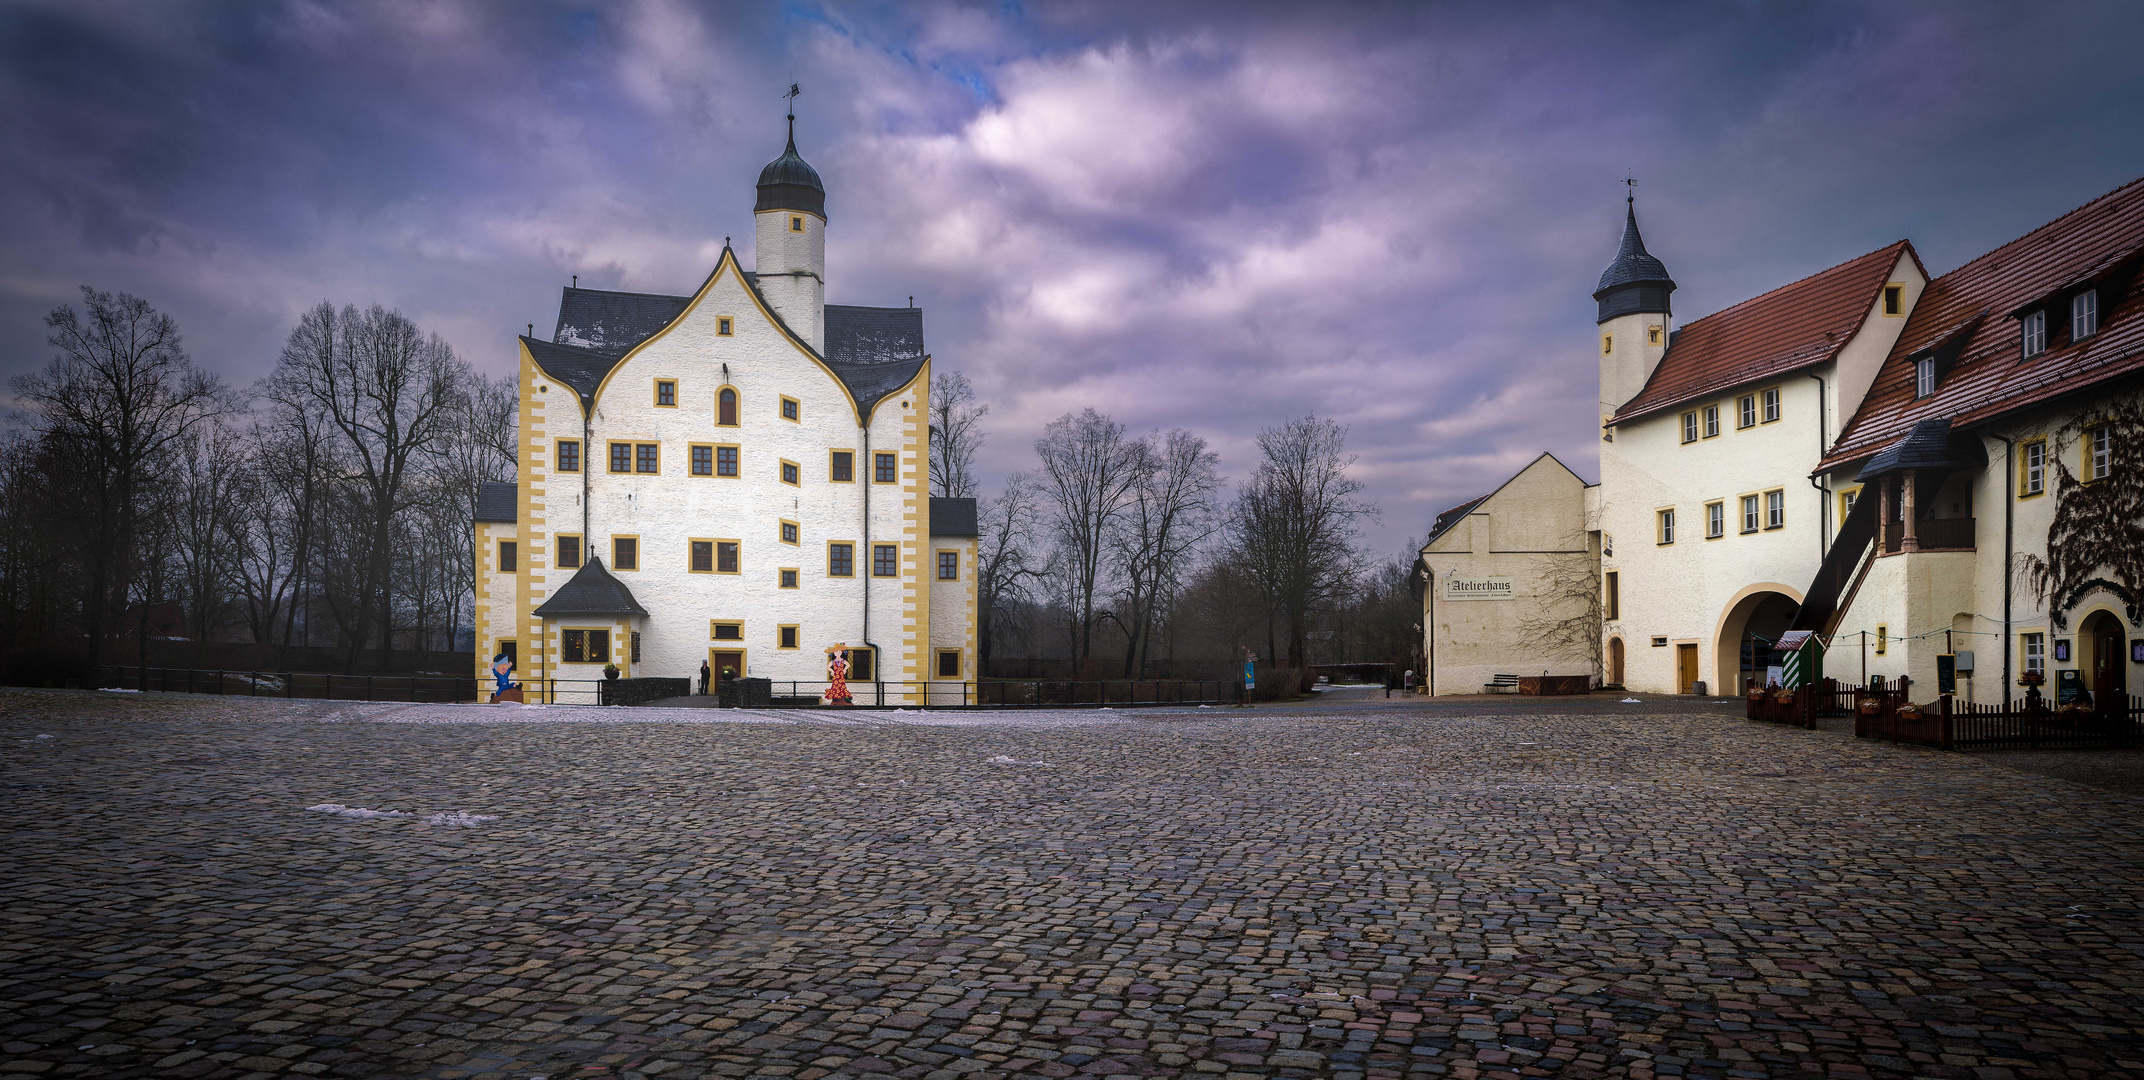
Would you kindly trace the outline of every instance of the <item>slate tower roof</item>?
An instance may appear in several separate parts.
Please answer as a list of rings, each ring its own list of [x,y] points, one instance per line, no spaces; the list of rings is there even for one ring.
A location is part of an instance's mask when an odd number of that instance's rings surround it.
[[[785,153],[763,168],[757,184],[758,196],[754,213],[772,210],[801,210],[825,217],[825,188],[816,170],[800,157],[794,139],[794,116],[790,120],[790,133]]]
[[[1661,261],[1646,251],[1635,217],[1634,200],[1627,204],[1626,226],[1617,256],[1600,278],[1593,296],[1599,304],[1597,323],[1632,313],[1671,313],[1669,296],[1676,287]]]

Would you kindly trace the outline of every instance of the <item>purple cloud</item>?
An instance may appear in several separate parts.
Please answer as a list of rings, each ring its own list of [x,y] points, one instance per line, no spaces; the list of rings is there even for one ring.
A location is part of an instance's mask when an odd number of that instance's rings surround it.
[[[486,370],[504,370],[523,324],[547,325],[569,274],[592,286],[684,292],[702,277],[728,235],[748,254],[753,176],[780,149],[780,89],[803,82],[799,144],[829,183],[831,301],[921,304],[939,364],[967,372],[993,405],[985,478],[1028,465],[1030,440],[1056,414],[1093,404],[1138,429],[1185,425],[1209,436],[1234,475],[1250,468],[1257,429],[1311,411],[1348,422],[1368,492],[1387,512],[1371,539],[1388,548],[1549,448],[1585,474],[1594,466],[1591,285],[1617,239],[1621,176],[1635,173],[1648,243],[1676,275],[1684,321],[1907,235],[1938,272],[2144,171],[2144,80],[2124,47],[2144,30],[2144,12],[2118,5],[2040,4],[2028,26],[2005,4],[1364,6],[1349,9],[1186,5],[726,7],[648,0],[630,4],[18,4],[0,13],[0,143],[19,167],[0,177],[0,337],[9,374],[44,362],[40,315],[84,283],[136,292],[179,318],[197,358],[240,382],[265,372],[296,313],[319,300],[397,305]]]

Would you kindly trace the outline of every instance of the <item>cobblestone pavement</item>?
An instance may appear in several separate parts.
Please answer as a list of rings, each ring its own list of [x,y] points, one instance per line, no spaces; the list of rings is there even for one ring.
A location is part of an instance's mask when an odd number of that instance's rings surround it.
[[[27,691],[0,693],[0,888],[0,1077],[827,1077],[1169,1076],[2018,1078],[2144,1076],[2144,963],[2139,962],[2144,801],[1950,755],[1740,721],[1734,702],[1713,710],[1463,708],[811,716],[362,705]]]

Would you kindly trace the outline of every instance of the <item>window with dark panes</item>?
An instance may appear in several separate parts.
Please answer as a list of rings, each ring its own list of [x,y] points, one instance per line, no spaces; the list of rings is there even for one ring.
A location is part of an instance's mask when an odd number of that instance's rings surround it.
[[[739,571],[739,543],[731,541],[717,541],[716,546],[716,571],[722,573],[735,573]]]
[[[578,472],[580,468],[580,443],[571,439],[557,443],[557,470],[563,472]]]
[[[717,640],[743,640],[742,623],[726,622],[713,624],[713,637]]]
[[[795,626],[783,626],[779,628],[778,647],[785,649],[794,649],[799,647],[799,628]]]
[[[612,568],[619,570],[637,570],[637,538],[621,537],[613,539],[613,555]]]
[[[942,678],[957,678],[961,673],[961,653],[957,650],[941,650],[938,654],[938,675]]]
[[[734,446],[718,446],[716,450],[716,476],[735,477],[739,475],[738,458],[738,448]]]
[[[793,485],[800,484],[799,467],[793,463],[784,461],[780,466],[780,475],[782,482]]]
[[[690,542],[690,571],[695,572],[712,572],[714,568],[713,542],[696,540]]]
[[[875,455],[876,481],[883,483],[891,483],[896,481],[896,455],[889,453],[880,453]]]
[[[655,473],[659,472],[658,463],[658,446],[654,444],[637,444],[636,449],[636,471],[640,473]]]
[[[512,572],[517,570],[518,543],[511,541],[501,541],[498,546],[498,568],[500,572]]]
[[[791,420],[799,420],[799,403],[794,399],[784,398],[781,402],[781,414],[783,418]]]
[[[779,573],[779,587],[787,589],[798,587],[798,572],[794,569],[782,569]]]
[[[799,542],[799,527],[796,523],[784,521],[780,525],[779,535],[783,542],[794,544]]]
[[[873,560],[873,576],[891,577],[897,575],[897,549],[895,545],[874,545]]]
[[[853,480],[853,456],[851,452],[839,451],[832,453],[830,457],[830,480],[838,482],[847,482]]]
[[[853,545],[845,543],[836,543],[829,546],[828,572],[830,576],[844,577],[853,576]]]
[[[631,633],[630,644],[630,662],[637,663],[641,661],[641,633],[636,631]]]
[[[938,579],[943,580],[958,580],[959,574],[959,554],[955,551],[940,551],[938,555]]]
[[[667,380],[656,382],[656,405],[662,407],[672,407],[676,405],[676,382]]]
[[[578,568],[581,563],[581,540],[580,536],[562,535],[557,538],[559,565],[563,568]]]
[[[626,473],[631,471],[632,465],[632,445],[628,443],[613,443],[610,447],[610,471],[614,473]]]
[[[738,422],[737,416],[738,404],[736,391],[725,387],[718,395],[718,424],[724,426],[736,426]]]
[[[704,445],[695,445],[690,448],[690,473],[695,476],[713,476],[713,447]]]

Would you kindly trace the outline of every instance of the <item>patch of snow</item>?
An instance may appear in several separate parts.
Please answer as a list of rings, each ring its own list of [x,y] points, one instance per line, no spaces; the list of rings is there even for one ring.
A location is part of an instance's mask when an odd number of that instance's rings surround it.
[[[347,817],[364,819],[403,818],[415,816],[401,811],[383,811],[354,807],[333,803],[324,803],[305,808],[311,811],[323,812]]]
[[[1639,699],[1633,697],[1622,699],[1620,703],[1644,703]]]
[[[997,755],[985,760],[985,764],[1002,765],[1026,765],[1039,766],[1047,764],[1039,761],[1021,761],[1005,755]]]
[[[105,692],[124,693],[141,693],[140,689],[130,688],[105,687],[100,689]]]
[[[41,734],[36,737],[38,739],[50,739],[55,738],[48,734]]]
[[[427,815],[424,819],[428,824],[461,827],[472,826],[497,819],[496,815],[478,815],[463,811]]]

